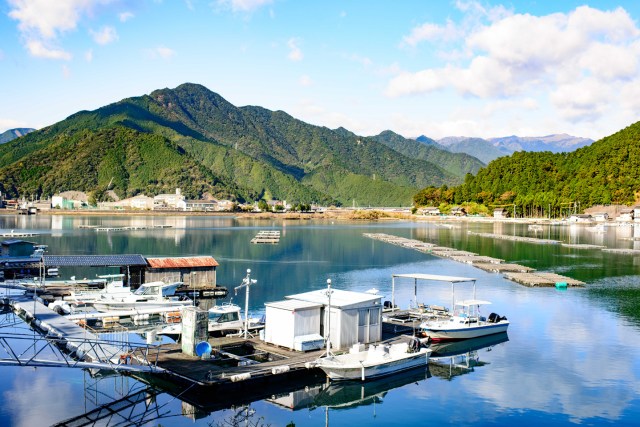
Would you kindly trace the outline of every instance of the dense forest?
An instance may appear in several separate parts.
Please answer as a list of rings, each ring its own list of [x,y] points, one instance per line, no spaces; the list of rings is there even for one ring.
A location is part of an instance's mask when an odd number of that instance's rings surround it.
[[[75,190],[93,193],[98,201],[105,195],[107,187],[121,198],[142,194],[150,196],[174,191],[179,186],[188,197],[201,198],[207,195],[245,201],[275,198],[293,203],[354,204],[361,206],[410,206],[414,193],[426,186],[456,185],[463,182],[465,173],[475,173],[483,164],[467,154],[455,154],[434,148],[424,149],[424,144],[394,134],[392,144],[388,133],[377,137],[362,137],[341,128],[333,130],[305,123],[281,111],[272,111],[256,106],[236,107],[205,87],[195,84],[184,84],[174,89],[162,89],[143,96],[126,99],[93,111],[81,111],[53,125],[0,145],[0,191],[10,197],[45,198],[60,191]]]
[[[569,153],[533,152],[517,152],[510,156],[498,158],[474,175],[468,174],[461,186],[428,186],[413,196],[417,206],[437,206],[441,204],[462,204],[471,202],[489,207],[504,207],[512,214],[515,205],[517,215],[526,212],[533,215],[556,216],[562,214],[562,210],[578,206],[583,209],[595,205],[621,204],[632,205],[640,201],[640,121],[591,145]]]

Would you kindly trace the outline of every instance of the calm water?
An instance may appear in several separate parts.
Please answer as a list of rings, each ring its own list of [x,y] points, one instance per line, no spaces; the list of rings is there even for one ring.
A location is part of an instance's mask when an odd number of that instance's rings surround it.
[[[424,223],[358,223],[302,221],[258,221],[216,217],[145,217],[125,218],[42,216],[0,216],[0,230],[33,230],[44,234],[29,240],[48,245],[49,255],[138,253],[147,256],[211,255],[219,262],[218,283],[231,289],[240,283],[248,267],[259,284],[251,289],[250,309],[254,312],[264,311],[264,302],[279,300],[286,295],[325,287],[326,279],[331,278],[335,288],[363,291],[375,287],[390,299],[392,273],[433,273],[477,278],[478,297],[494,302],[491,310],[508,317],[511,322],[507,341],[479,349],[470,360],[442,359],[441,364],[374,383],[326,387],[312,382],[296,391],[234,407],[221,403],[220,396],[208,396],[208,408],[195,408],[168,394],[150,395],[138,405],[96,423],[102,425],[221,425],[321,426],[326,425],[511,425],[638,425],[640,418],[640,257],[550,245],[536,245],[493,240],[469,235],[468,231],[536,236],[525,224],[455,223],[447,227]],[[54,424],[88,412],[100,405],[145,389],[144,385],[126,376],[93,377],[81,369],[51,368],[25,368],[4,366],[0,368],[0,425],[32,426]],[[586,289],[530,289],[472,267],[362,237],[364,232],[382,232],[450,246],[565,275],[587,282]],[[640,248],[640,227],[608,227],[605,233],[582,226],[546,226],[536,237],[619,248]],[[420,302],[449,304],[450,292],[447,285],[430,284],[417,290]],[[81,225],[162,225],[173,228],[109,233],[77,228]],[[276,229],[283,233],[279,245],[253,245],[248,242],[259,230]],[[396,282],[396,301],[405,307],[413,297],[413,283]],[[1,332],[11,330],[31,331],[9,314],[0,315]],[[61,271],[63,276],[91,277],[108,271]],[[244,293],[233,298],[243,305]]]

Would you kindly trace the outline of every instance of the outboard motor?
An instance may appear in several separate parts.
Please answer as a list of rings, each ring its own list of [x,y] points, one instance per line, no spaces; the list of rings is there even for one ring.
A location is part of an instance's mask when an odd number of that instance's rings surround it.
[[[383,305],[385,309],[389,309],[392,308],[392,304],[391,301],[384,301],[384,304]]]
[[[500,316],[497,314],[492,312],[489,316],[488,318],[488,322],[492,323],[496,323],[500,321]]]

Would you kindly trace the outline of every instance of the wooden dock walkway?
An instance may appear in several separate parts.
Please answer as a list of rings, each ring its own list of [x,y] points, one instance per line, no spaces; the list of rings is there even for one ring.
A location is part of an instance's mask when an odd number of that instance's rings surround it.
[[[363,233],[366,237],[404,247],[411,248],[440,257],[449,258],[455,261],[469,264],[485,271],[503,274],[505,278],[526,286],[556,286],[556,283],[565,283],[569,286],[574,287],[584,286],[585,283],[571,278],[551,273],[536,272],[533,268],[511,263],[504,263],[504,260],[446,247],[433,245],[416,240],[380,233]],[[560,241],[529,238],[510,239],[517,236],[506,236],[510,240],[514,240],[532,243],[539,243],[556,244]],[[503,236],[487,233],[469,233],[486,237]]]
[[[251,243],[256,244],[275,244],[279,243],[280,239],[280,231],[265,230],[258,232],[258,233],[251,241]]]
[[[75,352],[82,359],[93,362],[119,363],[121,356],[125,354],[123,349],[103,341],[96,335],[50,309],[40,302],[23,296],[13,296],[5,300],[5,304],[10,306],[27,320],[31,320],[35,326],[49,337],[55,337],[66,342],[67,349],[71,352]]]

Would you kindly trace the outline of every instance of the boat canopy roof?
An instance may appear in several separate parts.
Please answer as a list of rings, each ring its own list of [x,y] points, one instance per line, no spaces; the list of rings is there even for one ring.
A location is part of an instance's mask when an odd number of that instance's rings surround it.
[[[392,277],[407,278],[445,282],[453,283],[464,282],[472,282],[477,280],[475,278],[471,278],[451,276],[437,275],[431,274],[414,273],[410,274],[393,274]]]
[[[207,311],[210,313],[217,313],[219,314],[233,312],[239,312],[241,308],[237,305],[232,303],[227,303],[220,305],[216,305],[212,307]]]
[[[488,305],[492,304],[491,302],[484,300],[471,299],[469,300],[456,301],[455,304],[457,306],[461,306],[466,307],[480,305]]]

